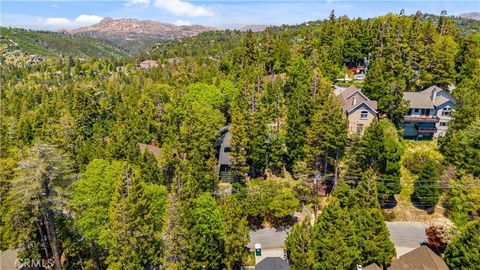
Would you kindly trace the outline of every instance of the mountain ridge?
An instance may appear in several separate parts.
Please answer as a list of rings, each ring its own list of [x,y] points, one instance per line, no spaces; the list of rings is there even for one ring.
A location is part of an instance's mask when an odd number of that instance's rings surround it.
[[[195,36],[203,32],[215,30],[216,28],[199,25],[182,25],[178,26],[174,24],[150,20],[142,20],[127,18],[117,19],[109,18],[105,18],[96,24],[69,30],[62,30],[62,32],[73,34],[81,34],[106,39],[113,43],[129,49],[133,51],[139,51],[150,48],[155,43],[163,40],[176,39]]]

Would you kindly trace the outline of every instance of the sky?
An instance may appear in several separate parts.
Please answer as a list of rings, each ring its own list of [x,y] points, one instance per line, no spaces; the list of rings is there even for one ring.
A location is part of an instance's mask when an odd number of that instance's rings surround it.
[[[109,0],[68,0],[64,1],[20,0],[0,0],[0,25],[32,29],[51,30],[68,29],[95,24],[106,17],[117,19],[124,18],[146,19],[182,25],[200,24],[220,28],[233,28],[248,25],[268,25],[297,24],[308,21],[327,18],[333,9],[337,16],[346,15],[351,18],[356,17],[367,18],[385,14],[389,12],[398,13],[404,8],[406,14],[413,14],[418,10],[424,13],[439,14],[443,10],[447,10],[449,15],[456,15],[467,12],[480,12],[480,0],[419,0],[387,1],[373,0],[369,1],[349,0],[312,0],[308,1],[264,0],[246,0],[242,1],[234,0]]]

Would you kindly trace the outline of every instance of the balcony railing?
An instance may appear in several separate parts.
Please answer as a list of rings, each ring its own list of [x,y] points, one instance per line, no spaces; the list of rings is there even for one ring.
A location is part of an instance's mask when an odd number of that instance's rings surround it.
[[[428,128],[418,127],[417,130],[419,133],[435,133],[437,130],[437,128]]]
[[[439,119],[437,116],[433,116],[415,115],[406,115],[408,116],[404,116],[404,122],[421,122],[436,123],[440,120]]]

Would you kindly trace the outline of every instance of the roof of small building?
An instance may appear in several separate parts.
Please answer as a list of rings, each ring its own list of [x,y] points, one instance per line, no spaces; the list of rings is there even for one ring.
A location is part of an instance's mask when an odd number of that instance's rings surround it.
[[[363,266],[363,270],[382,270],[382,268],[375,263],[373,263],[364,267]]]
[[[286,73],[281,73],[277,74],[270,74],[263,77],[264,80],[267,81],[273,81],[277,79],[279,79],[283,81],[285,81],[287,76]]]
[[[422,246],[401,256],[398,260],[394,261],[388,269],[391,270],[447,270],[449,269],[445,262],[438,256],[426,246]]]
[[[267,257],[261,261],[255,266],[255,270],[288,270],[290,269],[289,265],[286,261],[279,257]]]
[[[142,152],[142,153],[147,150],[152,153],[155,157],[158,157],[160,152],[160,148],[157,147],[152,145],[148,144],[139,143],[140,152]]]
[[[159,66],[158,62],[155,60],[146,60],[139,63],[140,67],[145,69],[157,67]]]

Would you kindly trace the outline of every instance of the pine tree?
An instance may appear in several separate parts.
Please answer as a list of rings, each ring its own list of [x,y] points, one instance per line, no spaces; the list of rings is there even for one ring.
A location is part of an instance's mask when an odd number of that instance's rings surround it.
[[[30,235],[36,231],[40,236],[45,252],[47,259],[51,259],[48,254],[51,254],[54,260],[54,269],[61,269],[61,265],[62,244],[58,229],[58,219],[63,213],[64,207],[66,202],[64,190],[68,187],[72,180],[71,176],[72,166],[65,154],[52,145],[44,144],[35,144],[27,153],[25,159],[19,162],[16,174],[11,183],[11,187],[9,191],[10,202],[13,206],[8,214],[9,224],[14,239],[25,241],[27,240],[20,238]],[[23,226],[16,222],[22,220]],[[29,247],[24,246],[25,250],[28,251]]]
[[[245,212],[241,201],[233,196],[222,197],[218,206],[222,212],[223,220],[223,224],[225,231],[225,249],[223,257],[223,262],[228,270],[240,268],[243,264],[243,261],[248,254],[246,247],[249,241],[249,229]]]
[[[311,231],[312,230],[310,218],[306,217],[303,221],[296,224],[294,226],[288,234],[286,238],[285,243],[288,258],[291,269],[297,270],[298,269],[310,269],[312,261],[309,256],[310,254],[308,250],[310,241]]]
[[[304,152],[303,148],[305,143],[306,130],[309,125],[310,108],[309,95],[309,73],[306,61],[301,57],[297,57],[290,68],[285,90],[285,94],[288,99],[287,128],[286,136],[285,140],[288,151],[288,165],[291,167],[298,161],[304,157]]]
[[[87,240],[99,245],[103,248],[107,246],[108,237],[107,233],[109,226],[109,207],[113,196],[115,192],[115,183],[117,178],[121,176],[125,163],[118,161],[112,161],[111,163],[105,160],[95,159],[86,166],[86,171],[82,174],[81,178],[72,185],[72,191],[71,200],[68,205],[74,214],[77,226],[81,233]]]
[[[445,254],[445,260],[448,266],[452,269],[477,269],[480,264],[480,220],[469,222],[462,231],[460,235],[456,236],[451,244],[448,245]]]
[[[344,117],[343,110],[339,103],[338,98],[331,94],[329,94],[326,101],[316,109],[312,117],[310,126],[308,127],[306,135],[305,154],[309,170],[314,172],[319,170],[323,165],[329,162],[329,158],[334,157],[337,151],[342,151],[346,143],[347,137],[347,121]]]
[[[351,218],[356,221],[355,233],[360,253],[359,262],[362,266],[374,263],[381,265],[385,267],[390,264],[391,260],[395,255],[395,248],[390,239],[390,235],[384,220],[377,197],[376,185],[373,171],[368,169],[363,175],[353,194],[352,198],[353,204],[348,209]]]
[[[111,269],[143,269],[147,267],[153,267],[160,264],[161,250],[161,243],[160,232],[155,231],[153,222],[152,203],[145,194],[144,188],[144,184],[140,182],[137,176],[138,172],[134,171],[128,164],[123,169],[122,175],[117,180],[115,191],[110,207],[110,211],[109,215],[110,223],[108,254],[106,261]]]
[[[237,176],[242,178],[246,177],[248,173],[247,156],[247,149],[249,142],[249,138],[247,132],[246,121],[244,113],[240,109],[236,108],[237,109],[232,110],[232,121],[229,127],[231,133],[231,137],[230,142],[232,149],[232,155],[233,159],[232,161],[233,169],[236,175]]]
[[[204,267],[208,269],[215,269],[220,267],[225,249],[225,229],[222,220],[222,214],[218,208],[214,198],[209,193],[204,193],[195,200],[195,208],[190,212],[191,216],[188,217],[190,226],[189,227],[187,236],[188,236],[190,247],[188,259],[188,264],[190,268],[197,269]]]
[[[353,211],[357,211],[358,215],[356,221],[357,228],[356,231],[356,235],[358,246],[360,253],[360,263],[363,265],[367,265],[374,263],[385,267],[390,264],[395,255],[395,248],[390,239],[390,234],[386,225],[383,219],[383,214],[379,208],[372,208],[360,209],[352,210]]]
[[[183,269],[187,261],[189,247],[188,244],[188,240],[184,221],[181,214],[181,210],[176,192],[172,192],[169,196],[167,209],[165,215],[165,225],[162,237],[164,243],[163,246],[163,256],[161,260],[162,268],[176,270]]]
[[[148,150],[146,150],[138,156],[137,163],[141,171],[141,175],[143,180],[147,183],[158,184],[168,184],[162,178],[162,173],[157,160],[154,154]]]
[[[449,85],[454,82],[455,74],[455,57],[458,51],[458,45],[452,37],[448,36],[438,36],[435,40],[433,47],[431,63],[432,69],[432,78],[434,83],[438,86],[444,89],[449,89]]]
[[[414,204],[418,204],[422,208],[429,208],[434,207],[437,203],[439,199],[440,193],[438,180],[439,176],[439,173],[436,167],[435,161],[429,160],[425,165],[415,182],[414,187],[414,191],[412,195],[412,200]]]
[[[320,217],[315,223],[312,232],[309,249],[312,255],[313,261],[313,269],[348,269],[353,266],[359,255],[355,238],[355,231],[353,223],[346,210],[341,208],[338,199],[333,199],[325,208]]]
[[[354,167],[358,172],[367,170],[369,168],[374,169],[379,175],[377,182],[377,188],[379,201],[382,202],[394,194],[398,194],[401,190],[400,179],[401,175],[400,168],[400,162],[403,150],[401,144],[401,139],[394,125],[386,119],[374,123],[367,128],[359,143],[359,147],[355,157],[355,162]]]

